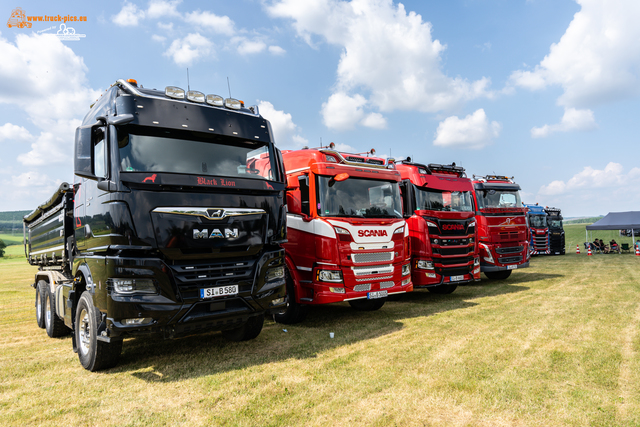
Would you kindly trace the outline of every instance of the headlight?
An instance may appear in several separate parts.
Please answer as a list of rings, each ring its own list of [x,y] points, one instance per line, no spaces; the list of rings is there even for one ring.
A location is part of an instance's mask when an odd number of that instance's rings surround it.
[[[486,244],[480,243],[480,244],[485,250],[488,255],[489,256],[484,257],[484,260],[492,264],[495,264],[493,257],[489,248]]]
[[[422,260],[418,260],[416,264],[417,268],[422,269],[430,270],[434,270],[434,266],[433,261]]]
[[[111,279],[111,283],[115,292],[122,294],[127,294],[142,293],[153,294],[157,293],[156,287],[152,279],[127,279],[115,278]]]
[[[429,221],[428,220],[426,221],[428,228],[429,226],[432,227],[436,227],[437,229],[437,224],[433,223],[435,222]]]
[[[480,263],[479,258],[475,258],[474,261],[474,266],[476,266],[480,265]]]
[[[341,271],[333,270],[318,270],[316,277],[318,281],[327,282],[338,283],[342,283],[343,280]]]
[[[269,282],[273,280],[279,279],[283,279],[285,276],[284,268],[285,267],[281,266],[279,267],[271,268],[267,271],[265,279],[266,282]]]
[[[402,265],[402,276],[406,276],[410,274],[411,273],[410,268],[410,264],[406,264]]]
[[[404,228],[405,230],[404,226],[403,226],[399,228],[394,231],[394,234],[404,233]]]
[[[334,228],[337,234],[351,235],[350,234],[350,232],[346,229],[340,227],[334,226]]]

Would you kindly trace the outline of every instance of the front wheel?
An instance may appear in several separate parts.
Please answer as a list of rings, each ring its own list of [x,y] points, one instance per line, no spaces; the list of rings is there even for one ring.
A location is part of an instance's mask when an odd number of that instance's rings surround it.
[[[432,286],[427,288],[427,289],[430,293],[439,294],[449,294],[453,293],[456,289],[458,285],[440,285],[436,286]]]
[[[85,291],[80,298],[76,311],[75,326],[75,339],[77,344],[79,360],[83,367],[88,370],[94,372],[104,369],[111,368],[117,364],[122,350],[122,340],[115,340],[109,343],[97,340],[97,334],[101,319],[99,310],[94,306],[90,292]]]
[[[223,336],[227,339],[234,342],[245,341],[253,339],[257,337],[260,333],[263,327],[264,319],[264,314],[263,314],[249,318],[247,322],[239,327],[232,329],[222,331]]]
[[[511,274],[512,270],[501,270],[503,271],[489,272],[485,272],[485,274],[489,279],[494,280],[504,280],[508,278]]]
[[[45,327],[45,309],[44,311],[45,303],[45,294],[47,291],[47,285],[45,281],[39,280],[36,286],[36,297],[35,301],[36,319],[38,327],[44,329]]]
[[[379,299],[360,299],[356,300],[348,301],[351,307],[359,311],[375,311],[381,308],[386,302],[386,298]]]
[[[285,269],[286,291],[287,305],[283,312],[273,315],[274,321],[284,324],[294,324],[302,322],[306,318],[308,311],[308,306],[296,302],[295,289],[294,283],[288,269]]]

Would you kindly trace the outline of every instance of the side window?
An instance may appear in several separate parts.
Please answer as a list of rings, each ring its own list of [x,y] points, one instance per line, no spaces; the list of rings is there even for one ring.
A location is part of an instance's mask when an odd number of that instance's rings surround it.
[[[103,178],[107,176],[106,172],[107,170],[106,164],[107,162],[107,157],[106,153],[107,145],[105,141],[105,135],[103,129],[97,129],[94,135],[93,152],[93,159],[94,175],[99,178]]]
[[[301,195],[301,213],[310,216],[309,188],[308,176],[303,175],[303,176],[298,177]]]

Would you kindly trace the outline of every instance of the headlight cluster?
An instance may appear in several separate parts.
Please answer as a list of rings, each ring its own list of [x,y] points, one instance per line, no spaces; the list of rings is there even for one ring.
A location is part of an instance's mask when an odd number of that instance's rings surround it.
[[[267,272],[265,277],[265,281],[268,282],[278,279],[283,279],[285,276],[284,268],[285,267],[281,266],[280,267],[270,268]]]
[[[411,273],[410,268],[410,264],[406,264],[402,265],[402,275],[403,277],[408,275]]]
[[[433,261],[422,260],[418,260],[416,263],[416,267],[419,269],[434,270],[434,266]]]
[[[318,281],[325,282],[338,283],[342,283],[343,279],[342,276],[342,272],[337,270],[318,270],[317,273],[316,278]]]
[[[114,278],[110,279],[113,289],[116,293],[125,294],[133,294],[138,293],[153,294],[157,293],[157,289],[152,279],[142,279],[120,278]]]

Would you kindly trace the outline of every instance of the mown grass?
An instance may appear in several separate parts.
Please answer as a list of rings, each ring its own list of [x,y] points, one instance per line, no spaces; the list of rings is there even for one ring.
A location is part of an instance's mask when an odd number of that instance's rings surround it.
[[[229,344],[217,332],[173,341],[127,339],[119,367],[98,374],[85,371],[78,362],[69,338],[51,339],[35,325],[31,284],[35,270],[20,257],[0,261],[0,425],[78,425],[133,426],[159,425],[298,426],[370,425],[381,426],[640,426],[640,258],[632,254],[588,256],[570,251],[564,256],[533,258],[531,268],[515,271],[507,281],[487,281],[460,288],[450,295],[433,295],[423,291],[406,295],[400,302],[388,302],[378,313],[357,313],[344,304],[315,308],[301,326],[282,326],[269,321],[256,341]]]

